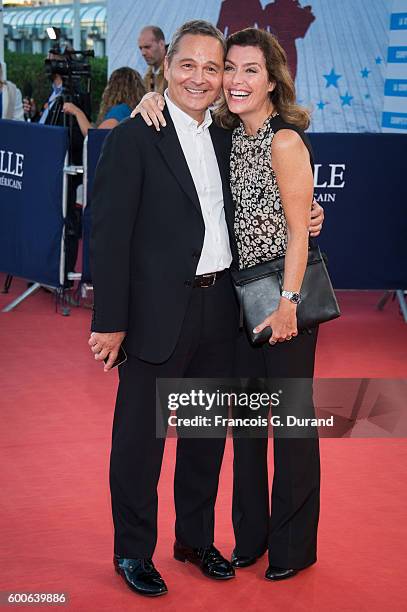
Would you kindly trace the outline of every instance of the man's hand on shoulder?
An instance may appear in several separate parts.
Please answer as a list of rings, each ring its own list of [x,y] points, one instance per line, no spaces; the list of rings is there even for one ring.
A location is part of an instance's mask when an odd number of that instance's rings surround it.
[[[108,356],[108,360],[104,367],[105,372],[109,371],[112,367],[117,357],[119,349],[126,335],[126,332],[118,331],[120,332],[110,332],[106,333],[96,332],[92,332],[90,337],[88,343],[96,361],[102,361]]]

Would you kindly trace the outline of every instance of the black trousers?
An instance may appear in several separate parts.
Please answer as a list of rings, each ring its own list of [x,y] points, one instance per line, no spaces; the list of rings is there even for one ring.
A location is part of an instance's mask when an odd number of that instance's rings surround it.
[[[277,567],[299,569],[316,562],[317,532],[319,514],[320,470],[318,437],[310,438],[292,438],[274,437],[274,474],[271,499],[271,516],[269,510],[269,497],[267,459],[268,437],[234,437],[234,476],[232,516],[236,543],[236,552],[241,555],[259,556],[269,549],[269,563]],[[318,330],[314,329],[311,334],[301,334],[292,341],[254,348],[249,342],[245,333],[241,332],[238,339],[235,376],[253,378],[312,378],[314,373],[314,362]],[[312,385],[310,381],[308,395],[312,398]],[[312,406],[308,411],[314,413],[312,399],[307,401]],[[298,408],[302,415],[305,410]]]
[[[156,378],[232,377],[238,319],[238,311],[229,272],[211,288],[194,288],[178,342],[173,355],[163,364],[150,364],[129,354],[128,361],[119,368],[120,379],[114,416],[110,470],[110,482],[114,528],[114,552],[126,558],[152,557],[157,537],[157,486],[161,469],[164,439],[156,437]],[[185,545],[204,548],[214,542],[214,507],[217,493],[219,474],[224,451],[225,438],[208,439],[178,438],[175,476],[176,538]]]

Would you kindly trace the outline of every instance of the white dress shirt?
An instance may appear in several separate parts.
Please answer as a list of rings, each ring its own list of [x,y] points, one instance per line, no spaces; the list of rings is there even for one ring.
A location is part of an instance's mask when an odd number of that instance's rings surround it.
[[[166,90],[164,95],[169,112],[174,125],[197,192],[205,225],[205,233],[204,242],[196,273],[198,275],[219,271],[230,267],[232,257],[227,226],[225,216],[221,176],[209,130],[212,120],[210,110],[206,111],[204,121],[200,124],[174,104],[170,99]]]
[[[45,124],[45,122],[51,109],[55,102],[57,98],[61,95],[62,91],[62,84],[58,86],[53,83],[52,86],[52,92],[47,102],[47,106],[44,110],[40,118],[39,123],[41,124]]]

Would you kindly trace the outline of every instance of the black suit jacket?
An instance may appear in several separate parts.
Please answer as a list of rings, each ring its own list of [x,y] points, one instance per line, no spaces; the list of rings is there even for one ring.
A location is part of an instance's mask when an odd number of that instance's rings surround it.
[[[197,193],[173,123],[166,108],[164,114],[168,125],[158,133],[154,128],[148,127],[140,116],[124,121],[111,132],[106,139],[97,168],[92,197],[92,229],[90,251],[94,296],[94,311],[91,330],[101,332],[127,331],[125,346],[129,352],[144,360],[159,364],[170,357],[177,342],[192,289],[192,285],[203,245],[205,228]],[[210,131],[222,179],[225,213],[234,258],[237,254],[233,236],[233,206],[229,183],[229,162],[231,142],[231,133],[211,124]]]

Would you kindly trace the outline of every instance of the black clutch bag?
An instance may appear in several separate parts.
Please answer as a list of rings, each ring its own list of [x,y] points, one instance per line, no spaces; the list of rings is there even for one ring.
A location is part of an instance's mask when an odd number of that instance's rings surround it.
[[[241,307],[241,313],[249,338],[253,344],[261,344],[267,341],[271,336],[272,332],[270,327],[265,328],[262,332],[255,334],[253,329],[278,308],[283,287],[285,256],[241,270],[231,270],[234,284]],[[318,246],[312,246],[309,250],[307,265],[301,289],[302,300],[297,307],[297,323],[299,331],[314,327],[319,324],[340,317],[340,311],[323,256]]]

